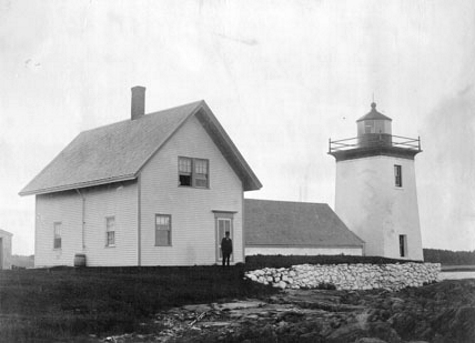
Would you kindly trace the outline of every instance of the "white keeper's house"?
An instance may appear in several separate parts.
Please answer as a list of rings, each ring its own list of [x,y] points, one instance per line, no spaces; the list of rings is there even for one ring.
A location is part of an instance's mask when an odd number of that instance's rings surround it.
[[[205,102],[201,101],[162,111],[145,115],[145,87],[132,87],[132,110],[130,119],[81,133],[22,190],[19,195],[36,195],[35,267],[73,264],[76,254],[85,254],[88,266],[204,265],[220,262],[219,245],[225,231],[230,231],[234,244],[233,263],[244,261],[243,218],[243,192],[261,189],[262,185]]]

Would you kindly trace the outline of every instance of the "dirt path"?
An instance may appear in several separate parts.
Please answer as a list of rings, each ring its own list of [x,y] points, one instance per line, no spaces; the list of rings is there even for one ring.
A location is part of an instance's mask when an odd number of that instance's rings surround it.
[[[446,281],[418,288],[409,288],[398,292],[376,291],[289,290],[284,291],[267,299],[252,299],[222,303],[190,305],[158,313],[152,323],[144,323],[148,331],[155,334],[133,334],[110,337],[103,342],[281,342],[377,343],[386,342],[475,342],[475,279],[461,281]]]

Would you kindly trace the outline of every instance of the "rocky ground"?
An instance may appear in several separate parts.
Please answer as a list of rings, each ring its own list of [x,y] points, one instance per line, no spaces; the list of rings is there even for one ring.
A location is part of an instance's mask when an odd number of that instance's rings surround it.
[[[189,305],[158,313],[151,323],[144,323],[144,334],[137,333],[108,337],[101,342],[292,342],[366,343],[419,342],[432,342],[436,343],[449,342],[475,342],[475,280],[460,280],[458,281],[445,281],[417,288],[407,288],[397,292],[392,292],[381,290],[359,291],[325,290],[283,290],[278,294],[266,299],[254,299],[224,303]]]

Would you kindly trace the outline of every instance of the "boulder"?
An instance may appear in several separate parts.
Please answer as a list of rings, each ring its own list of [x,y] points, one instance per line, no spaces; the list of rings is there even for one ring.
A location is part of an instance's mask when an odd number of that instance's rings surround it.
[[[358,339],[354,342],[357,343],[387,343],[387,342],[378,338],[372,337],[365,337]]]

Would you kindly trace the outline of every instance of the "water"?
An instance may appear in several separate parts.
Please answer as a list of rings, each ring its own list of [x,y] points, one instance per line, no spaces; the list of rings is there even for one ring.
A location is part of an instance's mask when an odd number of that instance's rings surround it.
[[[439,275],[439,279],[442,280],[450,280],[471,279],[475,279],[475,271],[444,271],[446,272],[441,272]]]

